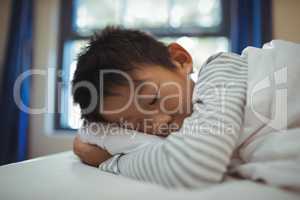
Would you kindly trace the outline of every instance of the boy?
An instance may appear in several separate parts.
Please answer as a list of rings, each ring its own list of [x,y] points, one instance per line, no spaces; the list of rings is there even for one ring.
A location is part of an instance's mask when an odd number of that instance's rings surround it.
[[[96,166],[100,165],[100,169],[140,180],[157,183],[169,187],[191,187],[202,188],[222,181],[233,156],[238,152],[243,144],[255,135],[257,128],[249,131],[245,127],[245,112],[248,82],[248,65],[246,56],[241,56],[229,53],[221,53],[209,58],[200,71],[195,85],[189,76],[193,68],[193,62],[189,53],[178,44],[172,43],[167,47],[150,36],[140,31],[108,27],[92,39],[88,47],[79,57],[73,81],[73,91],[74,102],[79,104],[82,112],[82,118],[87,122],[117,123],[121,127],[133,129],[150,134],[165,136],[164,140],[144,147],[129,153],[122,153],[112,156],[104,149],[84,143],[77,136],[74,142],[74,151],[85,163]]]

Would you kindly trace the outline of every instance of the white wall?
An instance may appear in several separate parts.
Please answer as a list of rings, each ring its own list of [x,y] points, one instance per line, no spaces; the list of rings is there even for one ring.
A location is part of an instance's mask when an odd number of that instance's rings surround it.
[[[59,17],[59,4],[60,0],[35,0],[35,10],[34,39],[34,61],[33,68],[41,70],[55,69],[56,65],[57,56]],[[33,157],[69,150],[72,148],[72,139],[75,136],[67,132],[61,132],[59,133],[53,129],[53,117],[49,114],[38,114],[34,115],[31,115],[30,121],[29,140],[29,156]],[[46,77],[41,76],[38,78],[33,78],[32,84],[31,107],[38,108],[48,103],[53,107],[54,99],[54,86],[53,77],[49,77],[51,81],[48,85]],[[46,99],[49,98],[49,101]]]
[[[0,25],[1,29],[0,34],[0,80],[1,80],[2,74],[3,65],[5,54],[6,45],[7,39],[7,35],[9,28],[10,15],[11,7],[11,0],[1,0],[0,3]],[[1,87],[1,83],[2,81],[0,81],[0,89]]]
[[[274,39],[282,39],[300,43],[300,0],[273,0],[273,35]]]
[[[55,68],[56,64],[57,44],[59,4],[60,0],[35,0],[34,42],[34,54],[33,69],[46,69],[50,67]],[[69,134],[66,132],[59,134],[52,129],[52,118],[48,115],[31,115],[30,121],[29,140],[29,156],[34,157],[68,150],[72,148],[72,139],[74,136]],[[0,80],[1,85],[1,80],[4,59],[7,39],[9,28],[9,23],[11,7],[11,0],[0,0]],[[46,93],[50,90],[50,97],[54,97],[54,83],[47,89],[46,79],[35,78],[32,83],[31,107],[39,107],[46,102]]]

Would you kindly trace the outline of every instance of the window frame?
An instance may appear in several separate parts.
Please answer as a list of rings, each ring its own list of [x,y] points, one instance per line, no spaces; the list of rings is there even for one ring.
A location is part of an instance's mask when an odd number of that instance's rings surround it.
[[[65,54],[68,42],[73,41],[85,40],[89,39],[90,35],[81,35],[74,30],[75,24],[74,20],[75,16],[75,4],[76,0],[60,0],[59,25],[59,33],[57,67],[58,72],[69,73],[64,71],[66,63],[64,61],[66,55]],[[230,0],[220,0],[221,4],[221,14],[222,20],[218,28],[202,28],[200,31],[198,27],[183,28],[182,30],[178,29],[170,28],[146,28],[140,30],[150,32],[156,37],[178,37],[182,36],[195,37],[227,37],[230,41]],[[67,97],[61,95],[67,95],[62,92],[64,85],[63,75],[60,76],[56,78],[56,83],[62,83],[61,87],[56,87],[55,96],[55,107],[58,112],[55,113],[54,122],[54,128],[58,130],[75,130],[70,127],[64,126],[61,122],[63,118],[63,113],[61,109],[61,103],[66,100]]]

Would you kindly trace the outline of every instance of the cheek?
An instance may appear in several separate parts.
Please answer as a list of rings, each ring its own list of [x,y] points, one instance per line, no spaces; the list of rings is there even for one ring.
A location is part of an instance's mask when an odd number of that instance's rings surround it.
[[[172,112],[178,112],[180,108],[181,109],[183,101],[183,97],[178,90],[179,89],[173,89],[169,88],[171,89],[167,89],[162,92],[161,91],[160,109],[161,110],[166,110]]]

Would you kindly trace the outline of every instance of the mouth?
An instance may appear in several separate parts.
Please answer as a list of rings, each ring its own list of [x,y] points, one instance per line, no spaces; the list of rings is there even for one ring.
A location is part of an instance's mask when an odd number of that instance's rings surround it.
[[[126,129],[137,130],[135,131],[141,132],[152,135],[154,135],[162,137],[166,137],[172,133],[177,131],[180,130],[181,127],[185,118],[189,116],[191,114],[180,114],[182,115],[173,116],[173,120],[171,122],[159,123],[146,123],[148,122],[147,120],[143,120],[138,123],[132,123],[128,122],[126,123],[122,122],[118,123],[118,127],[119,126]]]
[[[177,119],[172,122],[165,124],[160,124],[158,128],[157,126],[151,133],[152,134],[164,137],[166,137],[174,132],[179,131],[183,123],[183,120],[179,118],[180,119]]]
[[[166,137],[171,134],[171,133],[179,130],[181,126],[181,124],[174,122],[170,122],[172,123],[166,123],[154,124],[144,127],[135,127],[135,131],[136,129],[137,131],[152,135],[154,135],[162,137]]]

